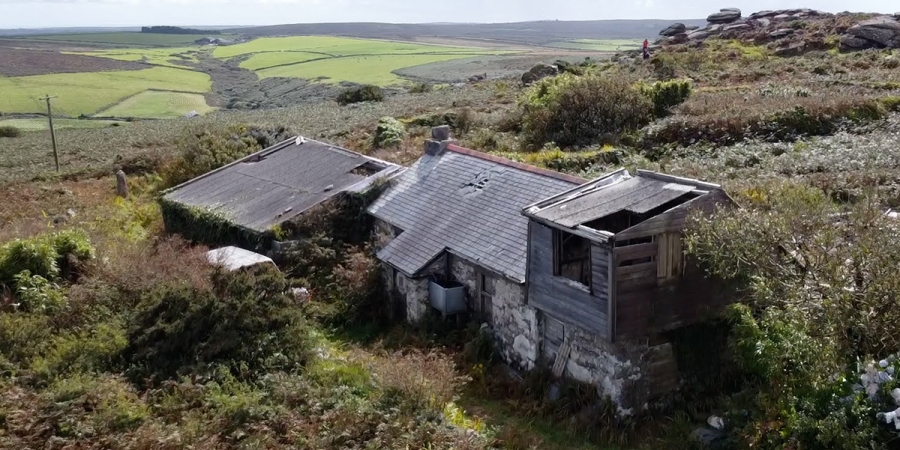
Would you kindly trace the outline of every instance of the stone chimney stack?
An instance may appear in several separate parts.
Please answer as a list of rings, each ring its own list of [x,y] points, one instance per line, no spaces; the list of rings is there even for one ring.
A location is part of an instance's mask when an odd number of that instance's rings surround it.
[[[442,154],[446,149],[448,144],[452,142],[450,135],[450,127],[446,124],[441,126],[433,127],[431,139],[425,141],[425,154],[427,155],[436,156]]]

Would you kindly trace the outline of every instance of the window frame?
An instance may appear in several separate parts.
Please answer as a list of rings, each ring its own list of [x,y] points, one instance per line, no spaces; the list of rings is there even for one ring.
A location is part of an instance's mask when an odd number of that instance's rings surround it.
[[[560,277],[578,283],[592,290],[592,245],[590,240],[576,234],[563,231],[564,230],[553,229],[552,246],[553,253],[552,262],[553,276]],[[564,260],[563,253],[565,246],[565,240],[568,239],[578,239],[582,241],[586,244],[586,254],[583,258]],[[564,275],[562,270],[563,266],[576,262],[580,262],[582,266],[580,272],[583,279],[574,279]]]
[[[492,323],[493,315],[493,300],[495,293],[493,281],[493,277],[484,271],[477,271],[477,287],[476,310],[481,318],[489,323]],[[485,288],[489,285],[489,289]]]

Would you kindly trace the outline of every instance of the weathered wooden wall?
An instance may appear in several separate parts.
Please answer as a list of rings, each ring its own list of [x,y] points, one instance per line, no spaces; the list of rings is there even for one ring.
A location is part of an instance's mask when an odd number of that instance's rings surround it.
[[[532,221],[529,227],[530,240],[528,264],[529,264],[528,304],[566,322],[573,323],[585,329],[609,337],[608,318],[609,280],[609,269],[610,251],[598,244],[591,243],[592,284],[591,289],[576,282],[553,275],[553,233],[551,228]]]
[[[656,236],[656,241],[650,244],[616,248],[614,270],[616,283],[614,287],[616,316],[614,327],[616,339],[638,338],[696,323],[721,309],[730,297],[723,285],[707,278],[704,272],[694,263],[688,259],[681,262],[682,276],[673,278],[659,268],[660,257],[671,267],[682,247],[672,240],[681,235],[688,215],[694,208],[710,212],[716,204],[728,200],[714,192],[648,220],[616,235],[616,241]],[[623,267],[617,265],[623,261],[644,256],[654,256],[654,262]]]

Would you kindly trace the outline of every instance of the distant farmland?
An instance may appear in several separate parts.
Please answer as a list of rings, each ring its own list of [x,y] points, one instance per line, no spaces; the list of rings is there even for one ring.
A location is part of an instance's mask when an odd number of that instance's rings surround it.
[[[297,36],[293,37],[262,38],[238,45],[219,47],[212,53],[217,58],[225,59],[250,55],[247,59],[241,62],[240,67],[255,71],[260,78],[284,77],[317,80],[328,83],[349,82],[386,86],[404,83],[404,79],[394,73],[399,70],[421,65],[482,55],[494,55],[508,53],[481,48],[433,45],[403,42],[323,36]]]
[[[641,48],[642,41],[638,40],[633,40],[611,39],[607,40],[593,39],[576,39],[574,40],[553,42],[547,45],[554,47],[566,49],[603,52],[611,52],[632,50]]]
[[[27,40],[39,40],[61,42],[129,45],[154,46],[170,46],[191,44],[204,37],[201,35],[185,35],[130,32],[119,32],[117,33],[97,33],[75,34],[56,34],[48,35],[28,36]],[[218,35],[216,37],[227,38],[227,35]]]
[[[59,96],[54,101],[54,106],[59,113],[71,116],[92,115],[102,109],[107,108],[129,97],[150,89],[158,90],[205,93],[210,91],[211,81],[209,75],[203,73],[163,67],[153,67],[143,70],[54,74],[6,78],[0,78],[0,92],[4,93],[0,98],[0,111],[7,113],[30,113],[43,111],[43,103],[37,99],[46,94]]]

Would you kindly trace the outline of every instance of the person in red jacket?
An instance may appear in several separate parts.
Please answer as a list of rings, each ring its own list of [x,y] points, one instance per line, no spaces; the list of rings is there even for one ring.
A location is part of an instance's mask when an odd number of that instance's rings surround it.
[[[643,48],[642,53],[643,51],[643,57],[645,60],[649,59],[649,42],[646,38],[643,43]]]

